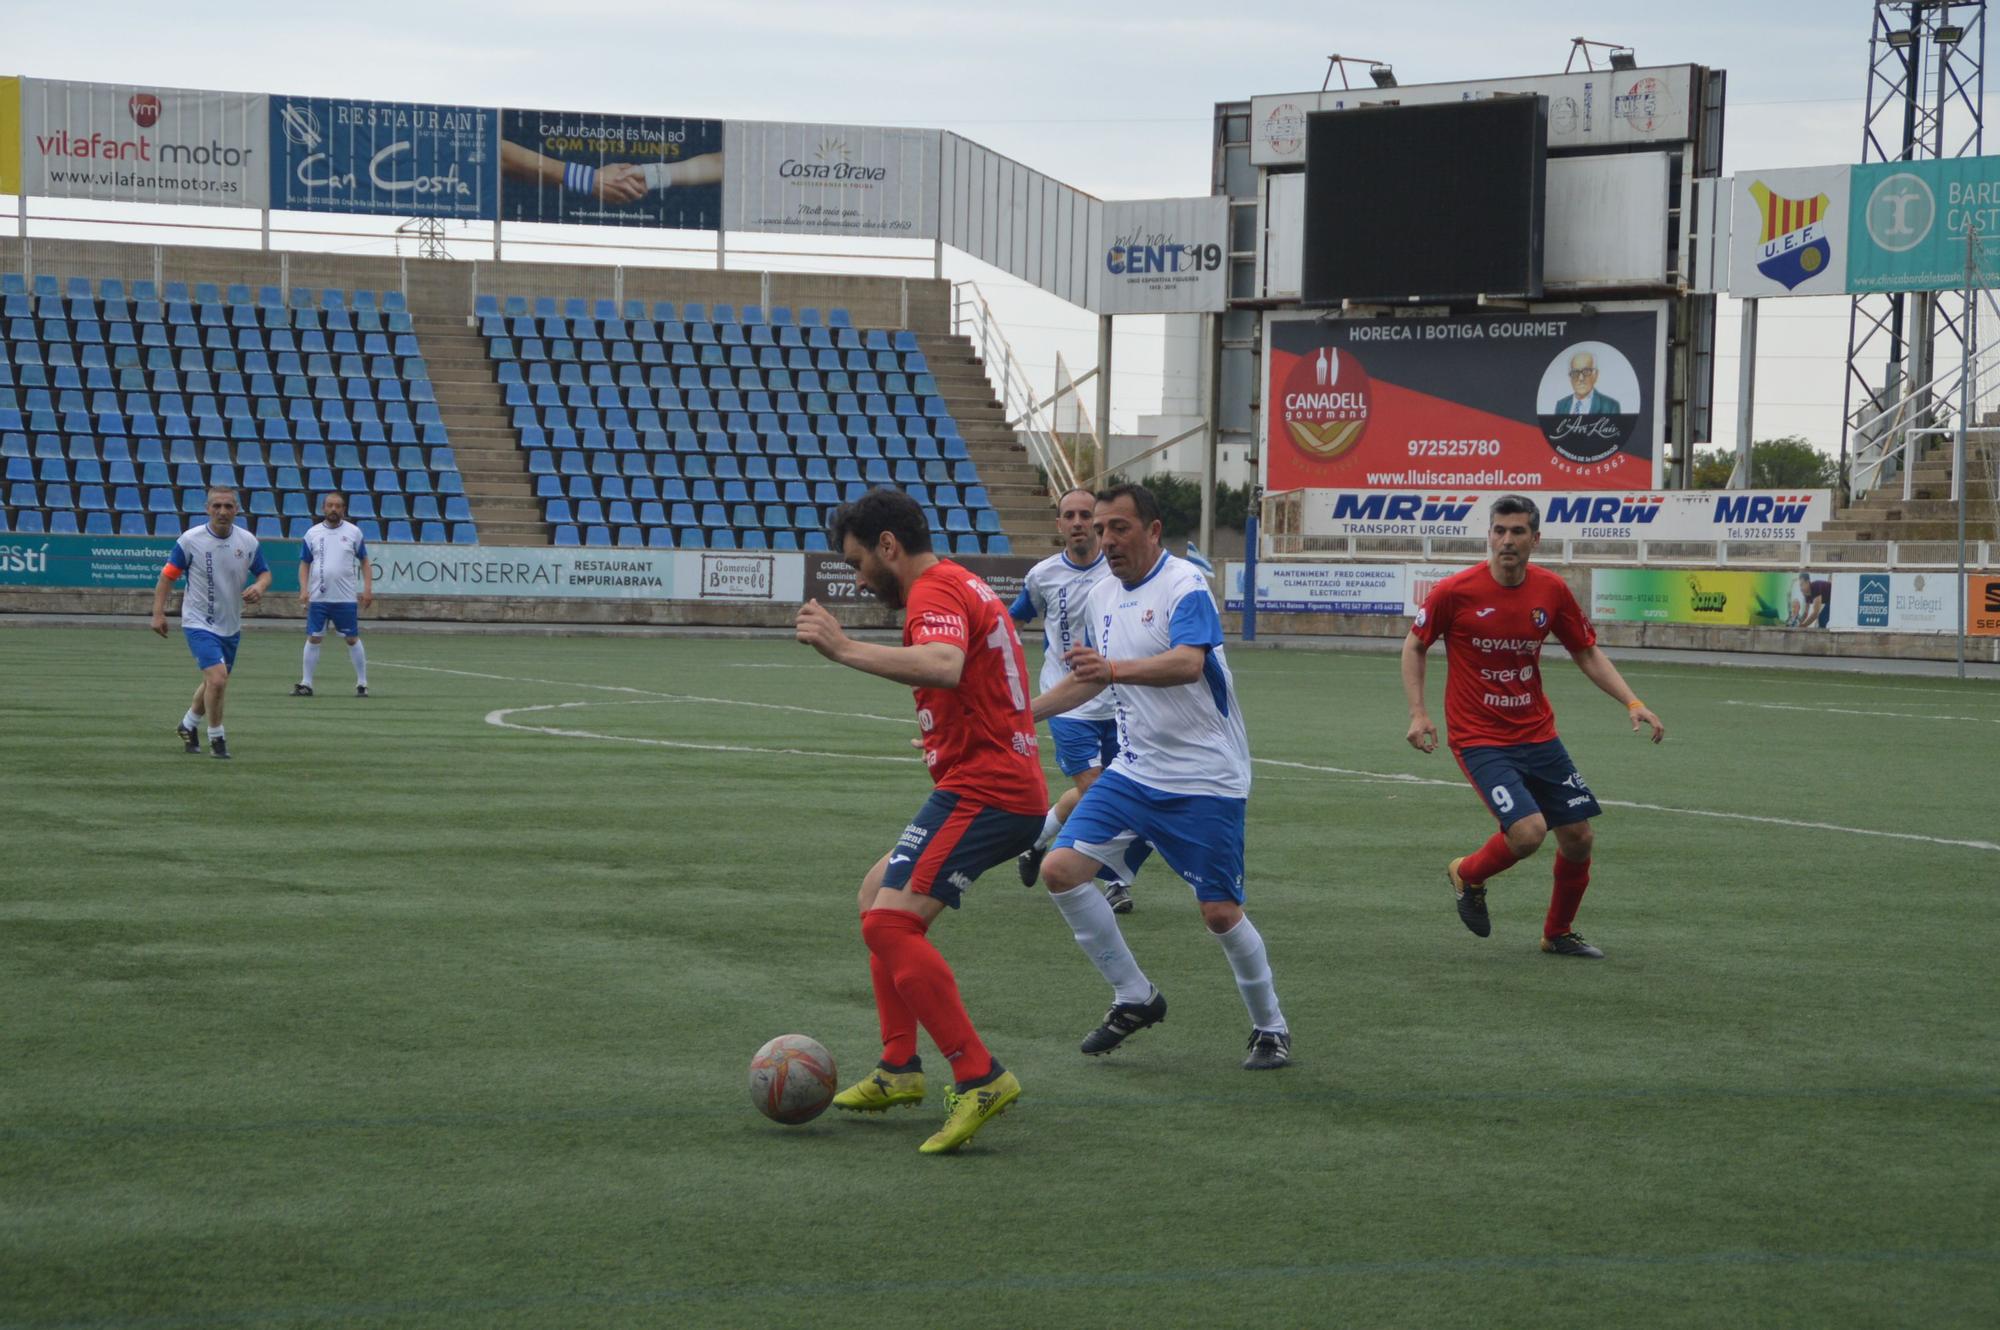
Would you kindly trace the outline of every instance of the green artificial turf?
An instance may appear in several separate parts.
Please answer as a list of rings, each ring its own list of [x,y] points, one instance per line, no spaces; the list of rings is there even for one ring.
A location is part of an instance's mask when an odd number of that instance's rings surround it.
[[[944,1107],[779,1128],[749,1106],[747,1059],[775,1033],[813,1034],[852,1079],[878,1052],[853,888],[925,797],[907,690],[831,667],[792,643],[380,634],[370,638],[372,699],[354,700],[343,652],[326,650],[314,700],[292,700],[297,638],[250,633],[228,704],[232,763],[183,756],[171,732],[195,677],[183,648],[135,629],[39,630],[0,627],[0,1326],[607,1326],[1992,1325],[2000,1313],[1995,782],[2000,690],[1990,685],[1639,663],[1627,674],[1672,730],[1658,749],[1627,733],[1623,711],[1554,659],[1548,679],[1567,743],[1600,798],[1688,811],[1608,807],[1580,926],[1610,957],[1598,964],[1538,952],[1548,852],[1493,882],[1494,936],[1474,939],[1453,914],[1442,864],[1483,841],[1492,823],[1446,756],[1411,752],[1393,657],[1239,649],[1233,659],[1256,758],[1246,887],[1294,1034],[1295,1067],[1275,1076],[1238,1071],[1248,1018],[1183,884],[1153,862],[1124,929],[1173,1012],[1110,1059],[1077,1054],[1108,994],[1041,893],[996,869],[934,931],[986,1041],[1025,1084],[1021,1102],[956,1158],[916,1154]]]

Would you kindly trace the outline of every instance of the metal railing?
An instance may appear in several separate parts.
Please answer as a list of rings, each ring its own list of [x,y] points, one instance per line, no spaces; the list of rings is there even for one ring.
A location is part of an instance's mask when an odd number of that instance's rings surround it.
[[[1045,478],[1052,498],[1078,486],[1078,476],[1054,426],[1051,408],[1057,400],[1096,373],[1092,369],[1046,398],[1038,397],[982,292],[973,281],[960,281],[952,285],[952,331],[972,341],[1003,411],[1007,427],[1018,434]]]
[[[2000,339],[1996,339],[1882,407],[1863,406],[1848,423],[1851,446],[1850,496],[1857,499],[1876,490],[1886,477],[1900,473],[1903,499],[1914,498],[1914,468],[1932,442],[1952,440],[1958,433],[1962,413],[1968,430],[1977,430],[1988,413],[2000,408]],[[1993,290],[1982,290],[1966,321],[1974,326],[1982,313],[2000,327],[2000,301]],[[1958,498],[1965,478],[1955,466],[1950,477],[1952,499]]]

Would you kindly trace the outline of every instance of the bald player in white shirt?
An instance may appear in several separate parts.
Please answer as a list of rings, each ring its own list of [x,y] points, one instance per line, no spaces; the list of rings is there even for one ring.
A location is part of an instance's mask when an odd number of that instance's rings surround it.
[[[240,642],[242,605],[258,603],[273,579],[255,536],[235,523],[239,501],[235,489],[216,486],[207,492],[208,521],[180,535],[156,584],[150,627],[164,638],[167,634],[165,604],[171,584],[185,576],[181,617],[184,636],[203,677],[177,731],[186,753],[198,755],[201,749],[196,727],[206,717],[212,757],[229,759],[224,720],[225,693]]]
[[[1107,690],[1113,699],[1120,749],[1111,767],[1084,793],[1042,865],[1042,879],[1085,954],[1113,987],[1113,1004],[1101,1025],[1082,1040],[1085,1055],[1108,1054],[1133,1033],[1165,1019],[1166,1001],[1135,961],[1109,905],[1090,883],[1102,865],[1129,881],[1152,848],[1192,887],[1208,931],[1220,942],[1252,1021],[1245,1070],[1280,1070],[1289,1064],[1290,1031],[1279,1005],[1263,939],[1242,908],[1245,815],[1251,779],[1247,736],[1224,651],[1220,619],[1206,579],[1195,566],[1162,550],[1159,504],[1142,485],[1120,485],[1097,494],[1093,520],[1113,576],[1094,587],[1088,604],[1098,645],[1071,648],[1069,677],[1033,700],[1036,720],[1059,714]]]
[[[313,684],[325,628],[329,621],[345,640],[356,677],[356,697],[368,697],[365,647],[360,642],[359,611],[373,606],[372,571],[361,529],[346,521],[346,498],[340,493],[328,493],[323,500],[323,522],[315,524],[301,540],[300,604],[307,609],[307,642],[303,652],[302,681],[292,689],[292,696],[313,697]]]

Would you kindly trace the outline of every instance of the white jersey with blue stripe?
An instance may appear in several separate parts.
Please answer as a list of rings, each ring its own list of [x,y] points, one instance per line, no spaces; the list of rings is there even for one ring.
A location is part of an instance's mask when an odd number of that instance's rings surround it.
[[[1112,580],[1106,559],[1101,552],[1092,563],[1081,565],[1072,562],[1064,550],[1035,564],[1024,577],[1021,591],[1009,610],[1016,623],[1026,624],[1039,617],[1044,623],[1044,655],[1040,677],[1040,690],[1046,692],[1067,678],[1071,672],[1063,657],[1073,646],[1096,646],[1096,630],[1085,608],[1090,591],[1102,581]],[[1086,721],[1110,720],[1114,709],[1108,695],[1102,694],[1064,715],[1068,718]]]
[[[344,520],[337,528],[316,522],[301,540],[301,561],[309,565],[308,584],[309,599],[314,602],[341,604],[358,602],[359,568],[368,555],[360,528]]]
[[[1103,694],[1112,698],[1120,750],[1113,768],[1144,786],[1171,794],[1247,798],[1252,781],[1247,736],[1226,658],[1220,619],[1205,576],[1192,563],[1163,552],[1150,573],[1133,586],[1108,576],[1091,594],[1090,609],[1100,652],[1112,662],[1149,658],[1181,645],[1204,648],[1202,676],[1185,686],[1153,687],[1114,683]]]
[[[169,564],[183,572],[185,581],[180,615],[182,628],[208,631],[220,637],[231,637],[241,631],[242,595],[250,581],[268,570],[256,537],[241,525],[234,526],[227,537],[217,537],[206,522],[182,533],[169,556]]]

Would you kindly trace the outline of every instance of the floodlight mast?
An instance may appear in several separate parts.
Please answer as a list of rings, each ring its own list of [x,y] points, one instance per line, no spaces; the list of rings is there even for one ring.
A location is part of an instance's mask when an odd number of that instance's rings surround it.
[[[1983,76],[1986,0],[1877,0],[1871,29],[1861,163],[1980,156],[1983,140]],[[1964,291],[1853,295],[1850,304],[1850,323],[1843,393],[1842,467],[1848,468],[1852,449],[1872,441],[1853,437],[1854,422],[1878,419],[1910,393],[1922,390],[1942,367],[1963,359],[1973,340],[1969,326],[1974,299]]]

